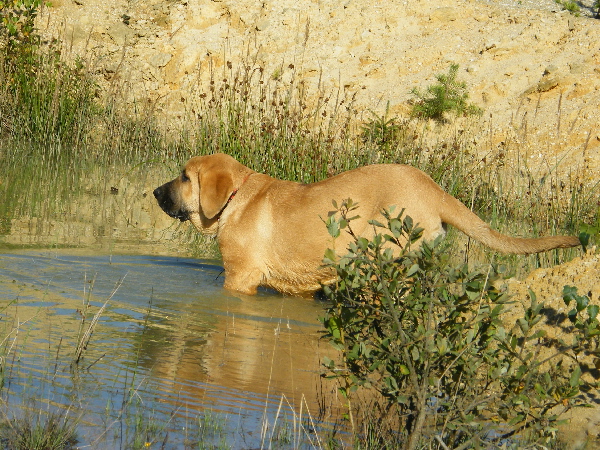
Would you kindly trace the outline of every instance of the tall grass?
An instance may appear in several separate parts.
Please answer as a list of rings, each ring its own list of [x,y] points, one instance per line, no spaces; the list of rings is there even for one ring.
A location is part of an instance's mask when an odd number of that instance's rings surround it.
[[[15,450],[61,450],[74,448],[77,441],[76,422],[69,417],[68,411],[55,411],[48,414],[41,410],[36,413],[27,411],[24,417],[13,417],[0,422],[0,447]]]
[[[160,126],[165,120],[149,102],[124,107],[117,95],[107,101],[82,62],[64,62],[58,42],[27,56],[27,63],[15,62],[14,55],[0,54],[0,177],[0,234],[9,234],[12,220],[38,218],[59,220],[78,215],[76,198],[96,189],[107,202],[116,183],[124,179],[140,185],[153,175],[162,181],[190,156],[223,151],[258,171],[277,177],[308,183],[366,164],[395,162],[411,164],[424,170],[446,189],[501,231],[522,235],[577,234],[582,224],[598,224],[598,186],[583,182],[581,175],[560,164],[539,168],[530,168],[517,140],[483,149],[474,139],[481,136],[482,118],[475,117],[444,124],[388,116],[389,112],[360,112],[356,105],[356,95],[341,88],[331,91],[320,85],[312,92],[299,76],[296,66],[284,64],[272,75],[250,58],[210,69],[210,78],[186,98],[187,113],[177,133]],[[525,268],[557,263],[577,253],[559,251],[525,260]],[[523,264],[523,258],[500,257],[512,265]],[[527,136],[530,145],[536,136]]]

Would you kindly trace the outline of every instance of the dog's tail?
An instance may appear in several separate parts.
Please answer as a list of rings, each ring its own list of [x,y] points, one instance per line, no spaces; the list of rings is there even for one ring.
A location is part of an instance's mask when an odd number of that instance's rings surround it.
[[[577,237],[567,236],[553,236],[537,238],[521,238],[508,236],[494,230],[457,199],[445,193],[440,204],[440,217],[442,221],[457,228],[470,237],[487,246],[502,253],[529,254],[542,252],[557,248],[569,248],[581,245],[580,241]]]

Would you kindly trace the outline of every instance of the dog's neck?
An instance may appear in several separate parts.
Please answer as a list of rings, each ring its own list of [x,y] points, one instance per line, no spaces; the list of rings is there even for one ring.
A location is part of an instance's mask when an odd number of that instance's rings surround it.
[[[244,184],[252,173],[250,173],[246,175],[239,187],[233,190],[231,194],[224,207],[224,208],[230,203],[237,193],[238,191]]]

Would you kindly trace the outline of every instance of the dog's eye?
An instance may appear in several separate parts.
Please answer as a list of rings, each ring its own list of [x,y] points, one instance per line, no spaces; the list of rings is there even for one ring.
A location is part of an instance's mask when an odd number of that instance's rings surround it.
[[[190,181],[190,179],[185,172],[184,170],[181,175],[181,178],[182,182],[186,182]]]

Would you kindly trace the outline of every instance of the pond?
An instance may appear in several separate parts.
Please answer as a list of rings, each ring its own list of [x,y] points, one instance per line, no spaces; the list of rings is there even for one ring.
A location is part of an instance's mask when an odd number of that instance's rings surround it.
[[[4,250],[0,252],[0,352],[3,407],[8,418],[65,411],[76,420],[79,448],[321,448],[323,431],[336,429],[336,387],[319,376],[322,356],[334,357],[332,348],[320,338],[322,327],[318,319],[325,312],[320,301],[289,297],[265,291],[254,297],[238,297],[224,290],[220,262],[172,256],[121,255],[89,250],[36,250]]]

